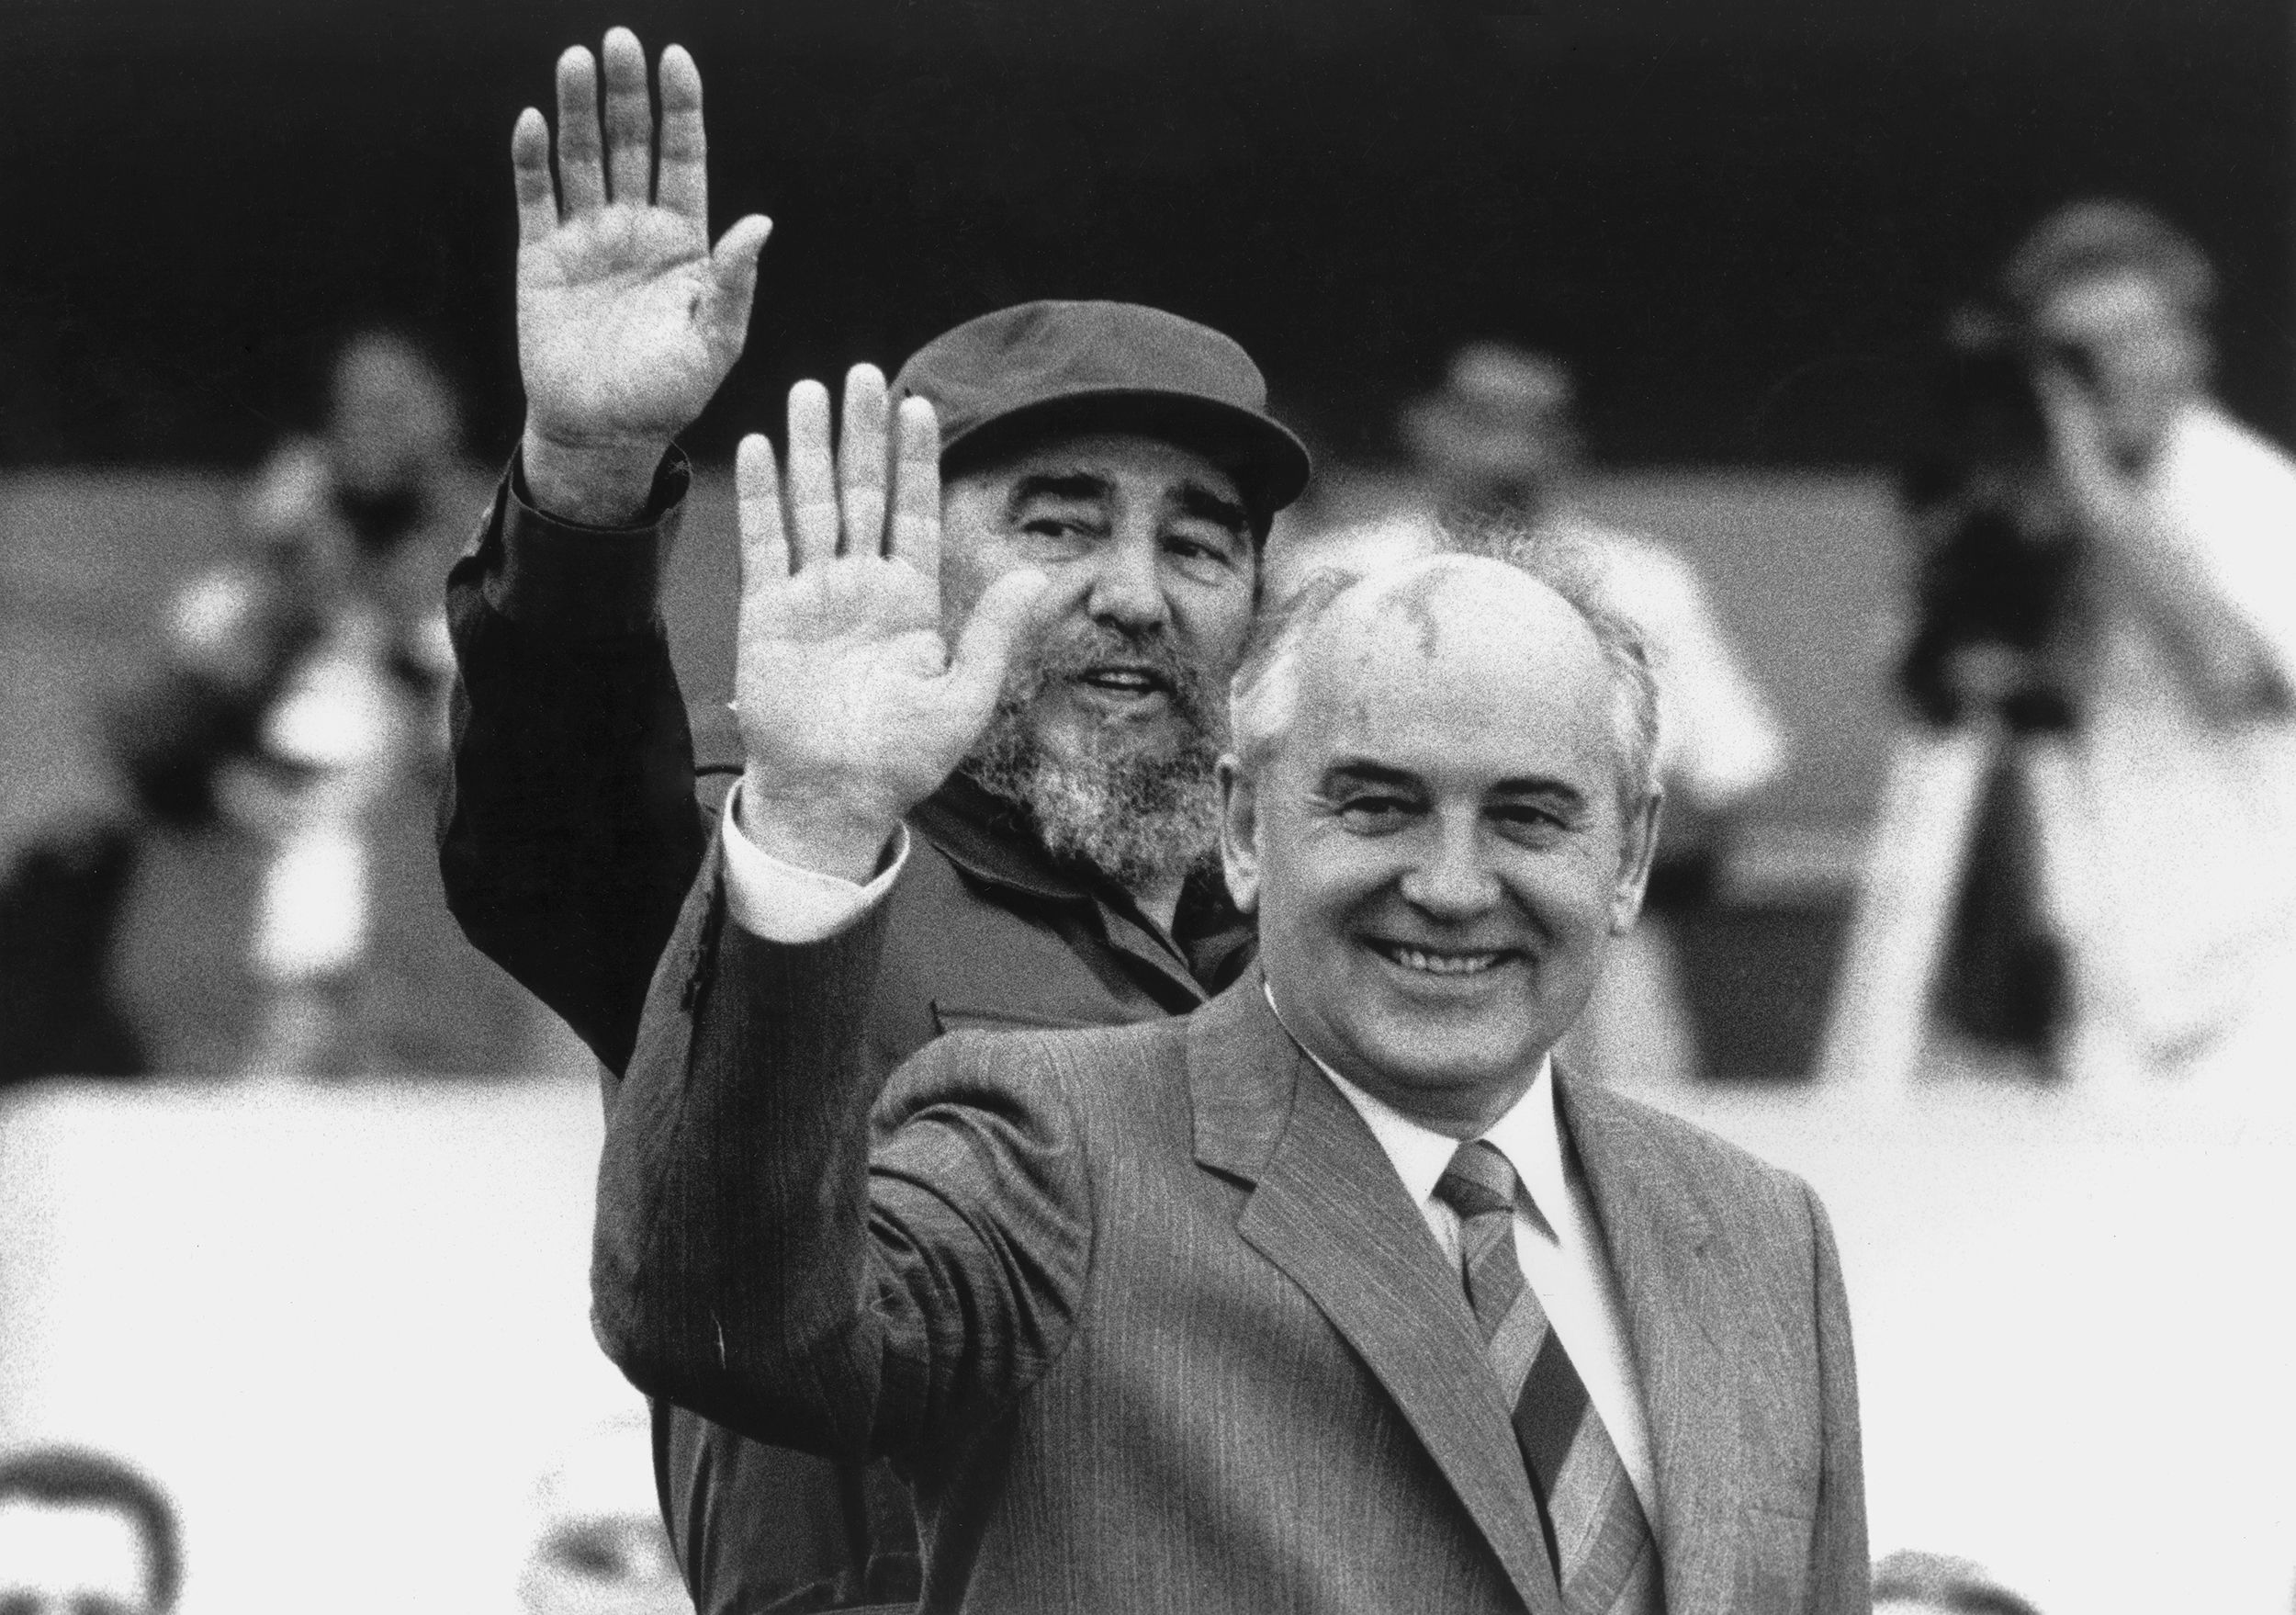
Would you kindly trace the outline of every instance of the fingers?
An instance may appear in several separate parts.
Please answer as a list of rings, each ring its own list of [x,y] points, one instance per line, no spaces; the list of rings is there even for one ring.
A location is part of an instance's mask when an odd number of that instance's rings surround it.
[[[644,50],[633,32],[626,28],[610,28],[603,40],[605,159],[609,199],[616,202],[643,208],[651,200],[653,113]]]
[[[656,199],[659,205],[691,219],[697,225],[707,226],[706,145],[703,116],[701,78],[690,54],[681,46],[670,45],[662,51],[658,69],[661,110]]]
[[[827,388],[808,379],[792,388],[788,402],[788,454],[787,475],[793,571],[829,560],[838,553],[839,510],[830,442],[830,402]]]
[[[893,504],[887,554],[910,565],[929,580],[939,580],[940,537],[940,436],[934,407],[923,398],[908,398],[900,403],[895,425],[893,475]]]
[[[736,489],[741,588],[744,598],[786,581],[791,571],[791,557],[783,522],[775,459],[771,444],[762,435],[749,434],[739,442],[736,462]]]
[[[530,107],[522,112],[514,127],[512,146],[514,187],[517,200],[520,244],[532,244],[546,237],[559,223],[557,202],[550,169],[550,137],[546,120],[537,109]]]
[[[960,635],[947,674],[955,698],[985,721],[1003,686],[1007,670],[1020,641],[1034,629],[1038,604],[1051,582],[1045,572],[1024,568],[1001,577],[983,593]]]
[[[846,376],[838,469],[845,551],[858,556],[883,553],[887,505],[886,484],[888,470],[886,385],[883,373],[872,365],[854,366]]]
[[[557,152],[561,199],[568,217],[591,212],[603,207],[607,196],[598,119],[596,63],[587,49],[576,45],[561,54],[557,64]]]
[[[772,227],[770,220],[760,215],[748,215],[727,230],[710,256],[710,278],[695,317],[709,342],[737,355],[745,342],[757,282],[759,256]]]

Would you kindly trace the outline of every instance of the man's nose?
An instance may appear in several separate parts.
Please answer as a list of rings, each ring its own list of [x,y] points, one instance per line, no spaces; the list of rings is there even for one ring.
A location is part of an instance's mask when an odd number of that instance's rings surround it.
[[[1133,629],[1169,626],[1170,609],[1159,567],[1159,548],[1153,531],[1120,530],[1096,549],[1091,559],[1093,574],[1086,608],[1094,618]]]
[[[1461,823],[1439,819],[1426,827],[1423,842],[1401,876],[1399,887],[1405,899],[1429,914],[1446,919],[1463,919],[1485,912],[1498,901],[1502,886],[1483,853],[1479,830],[1469,818]]]

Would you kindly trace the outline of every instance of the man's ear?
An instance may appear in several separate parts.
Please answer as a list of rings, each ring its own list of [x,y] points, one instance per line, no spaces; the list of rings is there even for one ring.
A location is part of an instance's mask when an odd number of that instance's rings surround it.
[[[1221,797],[1221,857],[1226,885],[1238,911],[1250,916],[1256,911],[1259,880],[1256,788],[1235,755],[1222,755],[1216,766],[1216,780]]]
[[[1622,829],[1620,869],[1611,899],[1610,932],[1615,937],[1629,931],[1638,916],[1658,845],[1664,793],[1654,788],[1636,808],[1628,811]]]

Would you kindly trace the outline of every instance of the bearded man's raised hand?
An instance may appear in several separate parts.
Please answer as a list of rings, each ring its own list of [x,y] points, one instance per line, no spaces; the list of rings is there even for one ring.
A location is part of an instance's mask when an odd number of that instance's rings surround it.
[[[551,129],[541,112],[529,107],[518,119],[512,141],[520,233],[517,276],[518,352],[529,406],[522,451],[529,491],[550,514],[595,525],[622,525],[644,509],[662,454],[707,403],[743,349],[769,220],[753,214],[735,222],[712,248],[708,238],[706,158],[700,76],[689,53],[673,44],[659,58],[658,169],[655,111],[643,48],[629,29],[615,28],[603,39],[602,99],[599,64],[584,47],[569,48],[557,63],[557,184],[552,183]]]
[[[1009,662],[1048,584],[1044,573],[1026,569],[1004,576],[984,592],[951,643],[945,634],[939,572],[940,525],[938,428],[930,403],[913,398],[890,411],[883,374],[863,365],[849,374],[839,443],[831,450],[829,394],[817,382],[800,383],[789,396],[787,479],[764,437],[749,435],[737,452],[737,489],[743,581],[737,631],[736,709],[747,755],[739,815],[742,831],[763,851],[800,867],[865,881],[905,814],[939,786],[970,750],[991,717]]]

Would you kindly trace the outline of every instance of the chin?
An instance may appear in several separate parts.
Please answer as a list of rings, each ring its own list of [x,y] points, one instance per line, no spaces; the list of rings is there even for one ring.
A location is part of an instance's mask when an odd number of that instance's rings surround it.
[[[1487,1090],[1528,1077],[1547,1047],[1526,1030],[1431,1025],[1413,1018],[1399,1018],[1366,1042],[1366,1052],[1382,1072],[1402,1086],[1422,1090]]]

